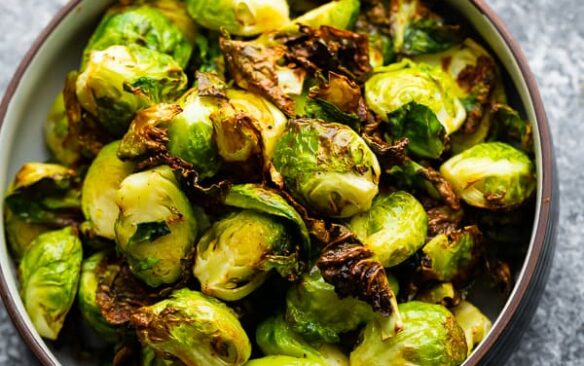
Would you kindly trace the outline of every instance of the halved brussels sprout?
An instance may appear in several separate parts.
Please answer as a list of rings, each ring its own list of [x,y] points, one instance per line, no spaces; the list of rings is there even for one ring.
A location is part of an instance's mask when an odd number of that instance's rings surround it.
[[[496,209],[507,209],[520,205],[531,196],[535,189],[536,181],[534,165],[527,155],[505,143],[492,142],[477,145],[451,158],[441,166],[440,172],[451,185],[459,196],[469,205],[481,208]]]
[[[255,155],[259,155],[267,163],[271,158],[277,143],[286,129],[287,119],[285,115],[271,103],[259,95],[250,92],[233,89],[229,89],[226,94],[230,103],[225,105],[219,112],[211,116],[215,128],[216,140],[221,157],[228,162],[246,162]]]
[[[211,114],[217,111],[220,107],[221,102],[212,97],[201,96],[196,89],[192,89],[177,102],[182,107],[182,112],[173,118],[168,128],[168,148],[170,153],[192,164],[202,178],[211,177],[216,174],[220,167],[221,163],[218,152],[217,145],[213,137],[214,133],[213,124],[210,118]]]
[[[238,300],[248,295],[264,283],[271,270],[275,270],[284,277],[295,279],[301,270],[300,251],[302,247],[308,249],[308,233],[300,217],[286,201],[274,192],[255,185],[234,186],[226,198],[225,203],[243,209],[232,213],[215,223],[203,236],[198,243],[194,273],[201,284],[203,293],[228,301]],[[290,223],[297,227],[294,231]]]
[[[287,132],[279,141],[274,152],[273,163],[276,170],[282,176],[286,186],[294,197],[318,213],[326,216],[345,218],[368,210],[371,206],[373,199],[377,194],[380,172],[380,167],[376,157],[359,135],[347,126],[335,123],[326,123],[319,120],[296,120],[291,122]]]
[[[423,248],[422,271],[425,277],[435,280],[442,281],[451,281],[463,277],[468,277],[468,271],[472,270],[478,259],[479,249],[480,232],[476,226],[470,226],[461,230],[457,230],[444,234],[439,234],[427,243]]]
[[[452,283],[448,282],[444,282],[424,290],[418,293],[415,298],[416,300],[432,304],[438,304],[447,307],[451,307],[457,305],[460,301],[460,296],[455,289]]]
[[[463,105],[454,92],[454,83],[450,76],[439,68],[423,64],[417,64],[407,58],[400,62],[376,69],[365,85],[365,97],[368,105],[383,121],[390,122],[390,117],[395,113],[406,113],[402,109],[411,103],[427,107],[435,116],[442,125],[448,135],[460,128],[466,119],[466,112]],[[418,121],[409,122],[409,119],[401,123],[419,125]],[[415,132],[423,133],[423,130],[416,129],[412,126]]]
[[[427,215],[422,205],[409,193],[402,191],[389,194],[383,193],[375,198],[369,211],[355,216],[349,221],[349,227],[364,244],[373,251],[384,267],[393,267],[403,262],[423,246],[426,239],[427,229]]]
[[[221,0],[217,1],[203,0],[186,0],[189,14],[196,20],[196,22],[204,27],[214,30],[224,29],[231,34],[242,36],[252,36],[280,28],[284,24],[289,23],[289,8],[286,0],[272,0],[268,1],[260,0]]]
[[[20,258],[33,239],[40,234],[53,228],[57,228],[75,224],[80,220],[80,211],[79,192],[77,185],[78,176],[74,170],[56,164],[34,163],[28,163],[23,165],[16,175],[8,190],[5,200],[4,218],[6,227],[7,236],[13,253],[16,258]]]
[[[181,361],[187,365],[206,365],[213,366],[242,365],[249,359],[251,352],[251,345],[246,333],[233,311],[220,301],[197,292],[186,289],[182,289],[174,292],[169,299],[157,303],[151,306],[139,309],[132,317],[132,321],[142,344],[151,348],[160,356],[171,356]]]
[[[167,15],[153,4],[146,4],[135,6],[115,6],[110,8],[95,30],[84,51],[82,70],[89,60],[91,52],[104,50],[115,45],[125,46],[136,44],[173,57],[181,67],[185,67],[190,59],[193,48],[193,42]],[[184,5],[178,0],[166,0],[166,5],[174,4],[173,13],[185,12],[181,18],[192,20],[188,18]],[[190,32],[194,31],[194,24],[190,24]],[[180,24],[185,25],[184,21]]]
[[[340,333],[355,330],[361,325],[375,318],[376,315],[369,304],[352,297],[340,299],[335,291],[334,286],[325,282],[318,269],[314,268],[308,273],[302,276],[301,280],[289,290],[287,296],[286,319],[292,330],[301,335],[309,341],[321,341],[333,343],[338,342]]]
[[[284,28],[284,31],[298,31],[298,25],[305,25],[314,28],[318,28],[322,26],[329,26],[341,29],[349,29],[353,27],[359,14],[360,8],[360,0],[335,0],[320,6],[305,13],[292,21],[293,22]]]
[[[452,309],[457,322],[463,330],[465,334],[469,357],[474,348],[487,336],[492,326],[491,321],[477,308],[469,302],[463,300],[459,305]]]
[[[97,272],[99,267],[106,256],[106,252],[99,252],[84,260],[82,263],[78,294],[78,303],[80,312],[84,319],[91,327],[94,330],[107,341],[116,341],[118,333],[116,328],[110,325],[104,318],[96,301],[96,296],[99,284]]]
[[[116,136],[120,136],[124,134],[136,113],[142,109],[157,103],[174,101],[185,91],[187,84],[187,78],[180,66],[172,57],[144,47],[135,45],[126,46],[112,46],[102,51],[95,51],[91,52],[86,68],[79,76],[76,83],[77,96],[82,107],[98,119],[110,133]]]
[[[56,161],[66,166],[71,166],[80,160],[81,156],[79,147],[76,142],[69,138],[69,123],[64,101],[63,93],[59,93],[56,98],[52,106],[44,126],[45,140],[48,148]]]
[[[82,186],[82,199],[81,201],[83,212],[92,233],[110,240],[115,240],[115,232],[114,227],[120,211],[116,203],[116,195],[122,181],[134,171],[134,164],[130,162],[123,162],[117,156],[118,149],[120,145],[120,141],[116,141],[105,146],[90,165]]]
[[[318,362],[323,365],[332,366],[348,366],[349,362],[347,358],[338,347],[328,344],[321,344],[320,347],[315,347],[307,343],[300,335],[295,333],[285,321],[282,316],[275,316],[267,319],[258,326],[256,330],[256,341],[262,351],[266,355],[282,355],[296,357]]]
[[[57,339],[66,317],[75,299],[80,273],[82,258],[82,244],[74,228],[68,227],[61,230],[48,232],[41,235],[34,240],[26,251],[19,266],[19,274],[21,281],[21,296],[28,314],[35,328],[42,337],[52,340]]]
[[[352,352],[350,356],[351,365],[369,365],[373,366],[392,365],[415,365],[442,366],[449,365],[453,366],[460,365],[465,359],[467,355],[467,347],[463,331],[457,323],[454,317],[447,309],[440,305],[434,305],[416,301],[412,301],[398,305],[403,318],[404,328],[394,336],[386,340],[382,340],[380,327],[375,320],[370,322],[365,329],[363,335],[363,341]]]
[[[269,356],[258,359],[251,360],[244,365],[246,366],[325,366],[321,363],[316,361],[301,358],[277,355],[279,356]]]
[[[134,274],[152,287],[173,283],[179,279],[186,266],[193,247],[197,232],[197,225],[191,205],[187,197],[179,188],[172,169],[167,166],[161,166],[154,169],[130,175],[121,182],[117,195],[116,202],[121,210],[115,225],[116,242],[121,253],[127,256],[130,267]]]

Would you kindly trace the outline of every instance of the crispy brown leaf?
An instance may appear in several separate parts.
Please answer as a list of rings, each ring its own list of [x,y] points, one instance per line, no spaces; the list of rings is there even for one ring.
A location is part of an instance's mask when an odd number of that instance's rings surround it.
[[[493,60],[490,57],[482,56],[478,58],[475,66],[469,65],[459,73],[457,80],[458,85],[464,90],[466,90],[473,99],[472,107],[467,112],[467,118],[463,126],[464,133],[472,133],[476,131],[488,107],[490,99],[497,81],[497,69]]]

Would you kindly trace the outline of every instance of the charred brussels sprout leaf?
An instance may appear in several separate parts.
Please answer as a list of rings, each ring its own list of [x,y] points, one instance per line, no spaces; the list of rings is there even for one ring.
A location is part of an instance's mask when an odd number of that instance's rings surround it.
[[[164,300],[153,305],[139,309],[132,317],[132,322],[143,345],[151,347],[159,356],[171,356],[188,365],[207,365],[211,366],[242,365],[249,359],[251,352],[251,346],[248,338],[234,312],[224,304],[217,300],[197,292],[186,289],[174,291],[170,299]]]
[[[500,104],[496,104],[493,109],[494,109],[492,117],[493,121],[493,125],[488,138],[489,141],[499,141],[509,143],[529,154],[533,154],[533,142],[532,127],[529,121],[523,120],[517,111],[506,105]]]
[[[111,134],[118,136],[123,135],[137,112],[149,106],[162,102],[174,101],[183,93],[187,85],[187,78],[180,66],[172,57],[137,45],[112,46],[102,51],[95,51],[91,52],[86,68],[79,76],[76,83],[77,96],[82,107],[98,119]]]
[[[451,134],[461,127],[466,118],[466,112],[463,105],[453,92],[453,80],[439,68],[423,64],[417,64],[407,58],[398,63],[375,69],[373,74],[365,84],[365,96],[367,104],[383,121],[389,121],[391,114],[411,102],[427,107],[443,125],[447,135]]]
[[[457,194],[469,205],[481,208],[496,209],[507,209],[520,205],[530,197],[534,191],[536,182],[535,177],[534,165],[527,155],[507,144],[498,142],[490,142],[477,145],[450,159],[441,166],[440,171],[443,176],[454,188]]]
[[[486,337],[492,326],[491,322],[480,310],[470,303],[466,301],[462,301],[459,305],[452,309],[456,320],[465,333],[468,351],[468,355],[470,355],[475,347],[477,345]]]
[[[360,0],[339,0],[335,1],[331,1],[327,3],[309,11],[293,20],[291,24],[283,29],[287,32],[298,31],[298,25],[304,25],[314,28],[318,28],[322,26],[329,26],[340,29],[350,29],[354,26],[360,11]]]
[[[402,191],[389,194],[381,194],[374,199],[371,209],[365,213],[354,216],[349,223],[349,227],[362,242],[373,251],[384,267],[392,267],[399,264],[408,258],[424,245],[427,232],[427,215],[421,204],[409,193]]]
[[[152,287],[174,283],[180,278],[188,263],[197,233],[197,223],[194,217],[193,210],[186,196],[180,189],[172,171],[168,166],[162,166],[151,170],[130,175],[120,183],[120,187],[117,193],[116,202],[120,209],[120,213],[115,225],[116,241],[121,252],[128,257],[128,261],[133,273]]]
[[[63,93],[59,93],[54,102],[46,121],[44,130],[46,143],[52,155],[57,162],[66,166],[71,166],[78,162],[81,158],[80,148],[77,141],[70,135],[70,128],[65,105]]]
[[[449,365],[454,366],[459,365],[465,360],[467,353],[467,348],[463,331],[457,323],[453,315],[443,306],[413,301],[400,304],[399,308],[403,318],[404,326],[403,330],[393,337],[383,341],[380,332],[380,326],[374,321],[370,322],[364,330],[362,343],[350,354],[351,364],[360,365],[383,365],[392,364],[433,365],[440,366]]]
[[[61,230],[49,232],[43,234],[33,241],[25,253],[19,267],[19,271],[21,282],[21,295],[26,309],[35,328],[42,337],[52,340],[56,340],[75,298],[79,280],[82,258],[82,245],[74,229],[69,227]]]
[[[371,206],[372,201],[378,191],[380,168],[376,157],[363,140],[349,127],[334,123],[327,123],[317,120],[293,120],[286,133],[277,144],[273,159],[274,167],[283,178],[286,186],[294,197],[316,212],[329,217],[349,217],[358,213],[367,211]]]
[[[110,144],[104,147],[93,161],[85,177],[82,188],[82,198],[81,202],[83,211],[92,233],[110,240],[115,240],[115,235],[114,226],[119,214],[119,209],[115,202],[116,194],[121,182],[128,176],[133,173],[134,168],[134,164],[129,162],[124,162],[118,159],[117,154],[120,143],[119,141]]]
[[[253,36],[265,32],[278,29],[284,24],[289,23],[289,8],[286,0],[273,0],[269,1],[257,0],[221,0],[217,1],[203,0],[186,0],[189,14],[202,26],[213,30],[225,29],[232,34],[240,36]]]
[[[103,252],[99,252],[83,261],[78,293],[78,303],[79,309],[85,321],[101,336],[108,341],[116,341],[118,333],[117,329],[108,323],[101,314],[101,311],[96,299],[99,283],[99,278],[98,271],[107,255]]]
[[[287,295],[286,320],[290,325],[291,329],[311,341],[338,342],[340,333],[354,330],[376,317],[370,305],[360,300],[350,297],[342,299],[336,294],[334,286],[324,281],[319,270],[315,268],[310,273],[303,275],[299,283],[289,290]]]
[[[136,44],[173,57],[181,67],[185,67],[190,59],[193,48],[193,44],[177,25],[162,12],[154,6],[148,4],[137,6],[116,6],[110,9],[96,29],[84,51],[83,62],[85,66],[89,60],[92,51],[102,51],[112,46],[119,45],[124,46]],[[175,10],[185,12],[176,0]],[[188,27],[193,31],[194,25]],[[182,16],[186,19],[186,13]]]

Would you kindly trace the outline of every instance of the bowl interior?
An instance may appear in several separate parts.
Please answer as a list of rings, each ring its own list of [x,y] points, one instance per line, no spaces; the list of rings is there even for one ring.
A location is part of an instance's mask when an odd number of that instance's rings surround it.
[[[44,144],[42,125],[55,97],[62,88],[65,75],[78,67],[81,52],[93,29],[111,0],[86,0],[77,2],[65,15],[39,48],[15,89],[7,109],[0,134],[0,192],[4,192],[13,176],[23,163],[31,161],[44,161],[49,156]],[[517,101],[514,106],[522,110],[530,121],[537,122],[535,112],[528,89],[517,62],[509,48],[489,19],[469,0],[447,0],[448,7],[457,9],[456,13],[467,20],[497,56],[509,76],[511,88],[510,93]],[[46,363],[69,365],[94,364],[91,360],[77,359],[73,350],[77,346],[78,335],[65,336],[65,341],[54,344],[45,343],[38,335],[27,316],[19,296],[17,278],[14,265],[9,256],[4,237],[3,223],[0,219],[0,260],[1,270],[6,280],[9,294],[13,299],[18,312],[23,314],[22,322],[32,335],[34,341],[47,356]],[[492,319],[496,319],[507,305],[485,290],[473,293],[476,302],[485,305],[483,309]],[[540,209],[542,180],[542,161],[539,131],[534,127],[535,154],[538,177],[537,204],[535,216],[535,228]],[[521,269],[515,276],[520,280],[525,269]],[[0,200],[0,213],[4,201]]]

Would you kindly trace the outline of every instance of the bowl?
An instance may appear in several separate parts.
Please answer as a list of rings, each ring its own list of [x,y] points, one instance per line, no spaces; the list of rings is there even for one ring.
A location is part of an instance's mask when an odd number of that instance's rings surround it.
[[[445,0],[445,7],[467,22],[497,56],[507,75],[509,87],[515,91],[515,104],[534,125],[535,156],[538,179],[535,216],[531,239],[524,261],[515,275],[516,284],[505,304],[488,304],[490,315],[496,320],[490,333],[465,362],[464,366],[502,364],[514,349],[535,311],[547,279],[553,256],[559,200],[557,178],[550,131],[539,91],[524,55],[497,15],[481,0]],[[8,87],[0,108],[0,191],[5,192],[11,178],[22,164],[28,161],[43,161],[49,156],[44,145],[42,125],[55,95],[61,90],[66,72],[77,68],[83,46],[111,0],[73,0],[62,9],[38,38],[22,62]],[[92,363],[74,358],[73,346],[64,342],[50,345],[38,335],[29,319],[19,295],[17,276],[14,264],[10,257],[3,233],[0,238],[0,292],[9,314],[26,344],[43,365],[83,365]],[[4,232],[3,223],[0,219],[0,234]]]

